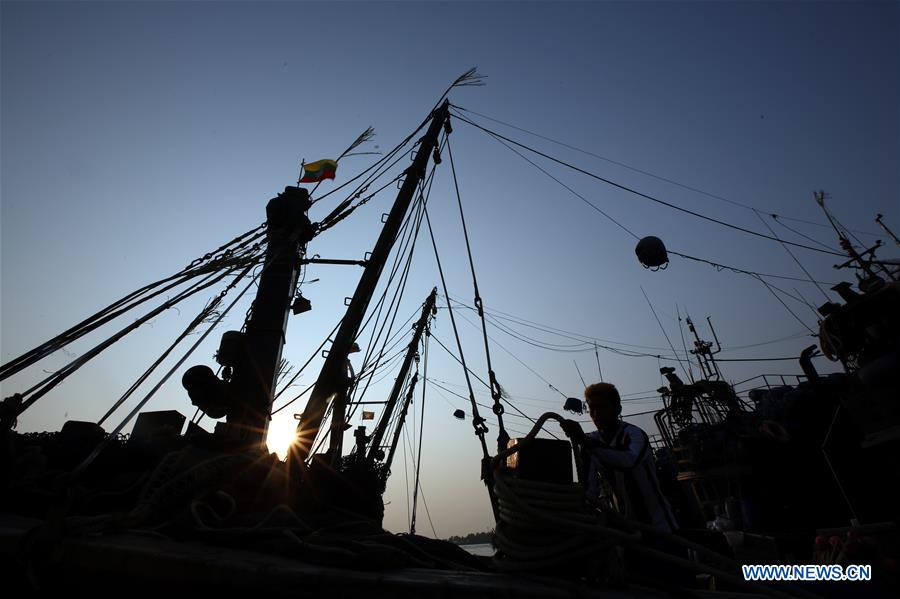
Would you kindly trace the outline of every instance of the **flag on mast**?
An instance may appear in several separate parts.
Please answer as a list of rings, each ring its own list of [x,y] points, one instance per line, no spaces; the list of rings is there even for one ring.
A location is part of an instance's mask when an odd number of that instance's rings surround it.
[[[298,183],[313,183],[322,181],[326,179],[334,179],[337,166],[337,161],[329,159],[323,159],[310,163],[303,164],[303,175]]]

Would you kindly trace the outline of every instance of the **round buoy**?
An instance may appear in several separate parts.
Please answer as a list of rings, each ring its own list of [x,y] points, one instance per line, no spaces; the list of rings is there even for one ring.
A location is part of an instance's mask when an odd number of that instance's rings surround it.
[[[666,267],[668,263],[668,258],[665,246],[660,238],[653,236],[648,236],[641,239],[635,248],[635,252],[641,264],[646,268],[657,270]]]

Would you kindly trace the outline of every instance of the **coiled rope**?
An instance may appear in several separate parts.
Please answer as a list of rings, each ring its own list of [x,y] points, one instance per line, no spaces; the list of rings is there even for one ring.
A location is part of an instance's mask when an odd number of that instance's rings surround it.
[[[606,582],[616,582],[622,574],[617,546],[626,548],[633,554],[691,572],[710,574],[722,582],[751,589],[776,597],[814,596],[795,588],[777,590],[760,583],[751,583],[731,572],[741,572],[737,563],[703,546],[613,513],[599,512],[588,507],[577,484],[564,485],[518,479],[502,468],[507,458],[530,444],[548,419],[564,422],[564,417],[548,411],[539,418],[529,433],[516,444],[494,457],[490,463],[494,473],[494,487],[500,510],[500,519],[494,539],[500,554],[494,559],[497,569],[527,571],[568,564],[576,567],[579,575]],[[649,536],[692,550],[715,566],[682,558],[644,545]],[[559,573],[567,573],[565,568]]]

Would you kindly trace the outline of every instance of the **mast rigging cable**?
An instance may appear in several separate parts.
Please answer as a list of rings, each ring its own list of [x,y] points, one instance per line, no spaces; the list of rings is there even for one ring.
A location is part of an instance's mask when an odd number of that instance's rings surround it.
[[[21,355],[0,367],[0,380],[6,379],[105,324],[145,302],[200,275],[207,274],[213,275],[225,268],[240,266],[246,260],[258,259],[257,253],[262,244],[255,244],[242,254],[234,255],[234,250],[242,248],[265,234],[262,225],[239,236],[202,257],[195,260],[179,272],[147,285],[121,298],[46,342]],[[231,248],[225,249],[250,235],[254,236]],[[167,283],[171,283],[150,294],[145,294]]]
[[[498,419],[498,433],[497,442],[498,452],[505,450],[510,439],[503,425],[503,419],[504,407],[500,400],[503,393],[492,365],[486,324],[483,303],[478,286],[465,217],[463,210],[456,171],[448,135],[447,140],[447,151],[450,159],[452,176],[457,200],[473,284],[474,302],[480,319],[489,380],[493,402],[492,411]]]
[[[755,212],[760,210],[752,206],[715,194],[700,189],[609,158],[548,137],[515,125],[451,103],[452,108],[475,115],[570,149],[647,176],[720,201]],[[766,213],[775,220],[789,220],[819,227],[829,228],[829,225],[808,220],[772,213]],[[826,245],[818,241],[779,223],[800,236],[829,249]],[[856,232],[874,237],[881,237],[878,233],[857,230]]]
[[[595,204],[563,182],[536,163],[497,137],[492,132],[488,132],[499,143],[539,170],[545,175],[563,187],[593,209],[598,212],[635,239],[640,239],[640,237],[620,222],[601,209]],[[669,249],[667,253],[684,258],[708,264],[720,270],[728,270],[743,274],[754,275],[805,282],[812,282],[817,285],[823,282],[813,280],[811,276],[807,279],[789,276],[760,273],[726,265],[709,260],[688,255]],[[784,242],[776,237],[772,237],[780,243],[792,243]],[[823,283],[829,285],[830,283]]]
[[[580,168],[490,130],[460,115],[454,115],[459,119],[491,135],[506,141],[529,151],[554,162],[612,186],[659,204],[713,223],[754,236],[773,241],[780,241],[774,237],[698,213],[625,186]],[[817,252],[843,257],[840,253],[784,240],[783,243]]]

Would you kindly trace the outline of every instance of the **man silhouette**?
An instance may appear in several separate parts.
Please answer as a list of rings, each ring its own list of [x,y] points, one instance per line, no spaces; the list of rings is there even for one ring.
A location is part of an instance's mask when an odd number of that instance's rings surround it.
[[[599,495],[624,516],[650,525],[665,532],[675,532],[677,526],[668,501],[661,491],[647,434],[640,428],[621,420],[621,400],[616,387],[608,383],[597,383],[588,386],[584,393],[596,431],[585,434],[579,423],[569,419],[562,423],[562,428],[574,443],[582,447],[582,454],[587,476],[585,491],[589,499],[596,500]],[[607,487],[606,492],[601,494],[601,486]]]

